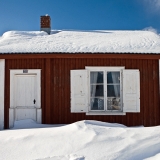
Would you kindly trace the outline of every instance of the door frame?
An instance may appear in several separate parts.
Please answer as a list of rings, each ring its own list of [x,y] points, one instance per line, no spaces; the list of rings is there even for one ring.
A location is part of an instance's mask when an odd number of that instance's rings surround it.
[[[36,100],[36,104],[37,104],[35,108],[36,110],[36,119],[37,123],[41,123],[42,121],[42,117],[41,100],[41,69],[11,69],[10,72],[10,100],[9,117],[9,128],[12,128],[14,126],[15,116],[16,109],[15,94],[15,79],[16,75],[32,75],[32,74],[36,75],[36,88],[35,86],[37,94],[35,95],[37,95]]]

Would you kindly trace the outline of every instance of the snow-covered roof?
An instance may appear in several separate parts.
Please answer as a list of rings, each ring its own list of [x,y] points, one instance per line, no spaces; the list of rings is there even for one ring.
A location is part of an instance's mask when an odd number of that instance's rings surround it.
[[[92,31],[58,30],[52,30],[50,35],[42,31],[9,31],[3,34],[0,38],[0,53],[44,53],[53,52],[76,53],[82,53],[80,52],[89,53],[87,52],[94,53],[160,53],[160,35],[150,31],[118,31],[98,30]]]

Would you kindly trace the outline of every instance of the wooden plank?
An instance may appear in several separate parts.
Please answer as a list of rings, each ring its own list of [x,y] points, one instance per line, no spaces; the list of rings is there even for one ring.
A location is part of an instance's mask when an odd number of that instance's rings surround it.
[[[58,119],[59,124],[62,120],[62,116],[61,112],[63,108],[62,109],[61,98],[61,92],[62,94],[61,87],[61,68],[62,70],[61,63],[61,59],[58,60],[57,58],[58,62],[58,77],[57,75],[58,83],[58,88],[57,92],[58,96],[58,101],[59,99],[57,106],[58,104],[58,112],[59,110]]]
[[[158,72],[157,75],[158,86],[156,86],[156,88],[157,92],[155,94],[159,93],[158,97],[157,98],[157,106],[156,104],[157,108],[156,106],[157,110],[156,110],[158,118],[157,119],[157,124],[155,125],[160,125],[160,63],[159,65],[160,61],[159,63],[160,60],[158,60],[158,64],[156,65],[157,67]]]
[[[150,87],[152,87],[152,96],[153,100],[151,100],[151,101],[153,108],[153,112],[152,125],[155,125],[156,121],[156,112],[155,114],[156,106],[155,104],[156,100],[154,103],[154,97],[155,99],[154,94],[154,86],[156,85],[155,82],[156,75],[155,70],[155,60],[152,60],[152,81],[153,85],[151,84],[150,83]]]
[[[49,124],[51,120],[50,121],[51,117],[50,118],[51,114],[50,111],[51,109],[51,105],[50,101],[51,101],[50,97],[51,91],[51,70],[50,72],[51,66],[50,59],[46,59],[45,62],[45,123],[48,124]]]
[[[4,94],[5,84],[4,86],[5,82],[5,60],[1,60],[0,58],[0,130],[3,130],[4,128],[4,100],[5,96]]]
[[[56,64],[56,59],[52,59],[51,64],[52,68],[51,66],[52,70],[52,73],[51,71],[52,75],[52,84],[51,89],[52,89],[51,93],[52,93],[51,97],[53,98],[51,98],[52,102],[51,100],[52,106],[53,109],[52,110],[52,123],[56,124],[54,123],[56,123],[56,119],[58,115],[57,115],[56,100],[57,102],[56,97],[56,93],[57,95],[56,90],[56,69],[57,71]]]
[[[55,113],[55,117],[54,118],[56,123],[59,123],[59,116],[58,118],[59,114],[59,110],[58,106],[59,108],[58,103],[58,59],[55,59],[54,70],[54,86],[55,100],[55,105],[54,105],[56,112]]]
[[[157,66],[158,73],[157,74],[157,80],[158,84],[159,85],[155,86],[156,93],[155,94],[156,96],[158,92],[159,94],[157,98],[156,108],[157,110],[156,111],[157,115],[158,119],[157,117],[157,121],[156,125],[159,125],[160,123],[160,91],[159,93],[160,85],[159,81],[160,79],[160,71],[159,64],[158,62],[156,66]]]
[[[45,82],[45,59],[40,60],[42,61],[40,66],[38,67],[41,68],[42,68],[41,73],[41,100],[42,114],[42,122],[44,125],[45,121],[45,116],[44,112],[45,108],[45,84],[44,86]]]
[[[148,103],[146,99],[147,97],[146,98],[147,90],[147,78],[148,80],[147,73],[147,67],[146,69],[147,65],[147,61],[143,60],[142,63],[142,68],[143,66],[142,71],[141,75],[143,76],[141,83],[142,86],[143,84],[143,88],[142,92],[143,92],[142,96],[144,96],[142,98],[143,102],[142,100],[143,109],[142,107],[141,112],[143,112],[143,122],[144,126],[147,126],[148,119],[147,116],[148,116],[147,111],[147,107]]]
[[[145,72],[145,84],[146,82],[144,95],[145,97],[145,117],[147,124],[146,122],[146,126],[150,126],[150,119],[149,106],[150,108],[149,103],[149,97],[150,99],[149,94],[149,87],[148,89],[149,85],[149,72],[150,74],[149,69],[149,62],[148,61],[150,60],[147,60],[145,64],[145,68],[143,69],[147,70]]]
[[[63,57],[61,60],[61,108],[62,120],[64,124],[65,122],[65,99],[64,101],[65,97],[64,95],[65,91],[64,89],[65,77],[65,64],[64,66],[65,62],[65,60]]]
[[[152,66],[153,68],[152,64],[152,60],[148,60],[148,70],[149,72],[148,77],[149,75],[148,81],[149,79],[148,84],[148,97],[149,105],[148,109],[149,113],[149,118],[148,116],[149,120],[149,126],[152,126],[153,116],[154,118],[153,112],[154,114],[153,109],[154,111],[153,100],[153,71]]]
[[[126,121],[127,125],[129,125],[133,126],[133,113],[130,113],[130,112],[126,114]],[[132,60],[125,60],[125,68],[126,66],[128,70],[129,67],[129,69],[133,69],[132,62]],[[127,84],[122,84],[125,85]],[[123,103],[124,103],[124,102],[123,101]]]
[[[64,70],[63,85],[64,85],[63,88],[63,98],[64,104],[63,102],[64,108],[64,123],[67,124],[67,118],[68,120],[67,111],[67,105],[68,107],[67,100],[67,76],[68,72],[67,74],[68,66],[68,59],[64,59],[63,70]],[[69,108],[70,110],[70,105]],[[70,100],[70,97],[69,98]]]
[[[51,69],[50,67],[51,78],[50,76],[51,80],[50,87],[51,87],[50,94],[50,101],[51,105],[49,106],[51,106],[50,111],[51,118],[50,119],[51,123],[54,124],[53,120],[54,122],[53,116],[54,118],[54,109],[53,105],[54,107],[53,102],[54,95],[53,86],[53,78],[54,80],[53,73],[54,75],[53,70],[53,63],[54,65],[53,59],[50,59],[51,67],[50,65]]]
[[[9,127],[9,113],[10,99],[10,90],[9,92],[10,86],[10,82],[9,77],[10,79],[9,71],[8,60],[5,60],[5,104],[4,113],[5,111],[4,116],[4,129],[10,128]]]
[[[153,121],[153,125],[157,125],[158,123],[156,122],[160,120],[159,119],[160,114],[157,114],[160,112],[157,112],[157,107],[159,104],[157,100],[158,99],[157,96],[157,94],[159,98],[159,92],[155,92],[158,90],[155,88],[159,88],[158,73],[159,72],[158,69],[159,71],[158,67],[158,63],[155,63],[159,61],[153,60],[153,105],[154,109],[153,114],[154,117]]]
[[[137,67],[139,68],[140,72],[140,114],[138,114],[139,118],[139,124],[142,124],[140,125],[144,124],[144,107],[143,103],[145,100],[144,96],[143,95],[144,89],[144,85],[143,80],[144,82],[144,78],[143,74],[144,76],[143,71],[143,60],[138,60],[137,63]]]

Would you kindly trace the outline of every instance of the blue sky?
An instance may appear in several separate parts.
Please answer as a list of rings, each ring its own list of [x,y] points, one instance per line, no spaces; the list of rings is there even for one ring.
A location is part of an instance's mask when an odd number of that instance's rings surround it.
[[[7,31],[14,30],[30,31],[31,30],[40,30],[40,16],[43,15],[48,14],[51,16],[52,24],[51,25],[52,29],[64,29],[87,30],[141,30],[148,27],[153,27],[160,33],[160,0],[0,0],[0,35]]]

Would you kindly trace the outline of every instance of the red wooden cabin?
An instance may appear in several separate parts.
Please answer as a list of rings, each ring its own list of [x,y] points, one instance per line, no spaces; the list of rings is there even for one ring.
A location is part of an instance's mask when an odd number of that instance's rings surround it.
[[[86,119],[115,123],[120,123],[129,126],[139,126],[137,125],[151,126],[160,125],[159,80],[159,61],[160,57],[159,50],[160,44],[157,40],[155,47],[150,46],[145,49],[145,46],[141,48],[141,44],[138,46],[140,50],[136,50],[136,46],[131,46],[130,50],[124,46],[133,43],[122,40],[122,44],[116,48],[103,48],[108,45],[109,41],[104,37],[109,35],[102,32],[106,31],[97,31],[93,33],[90,31],[69,31],[65,31],[65,37],[61,31],[53,31],[50,35],[46,35],[42,38],[46,38],[46,42],[36,35],[37,40],[33,41],[34,38],[33,33],[27,32],[19,32],[14,33],[15,37],[19,33],[19,41],[12,41],[12,36],[3,35],[4,40],[0,42],[0,129],[6,129],[13,126],[14,121],[29,118],[33,119],[39,123],[48,124],[67,124]],[[106,40],[103,47],[103,42],[98,44],[99,38],[92,47],[92,41],[94,36],[98,37],[101,36],[100,40]],[[77,36],[77,44],[70,43],[70,37]],[[146,39],[147,34],[156,35],[147,31],[143,31],[142,37]],[[80,38],[84,38],[84,44],[78,44]],[[116,44],[122,39],[117,35]],[[135,31],[128,31],[126,35],[130,34]],[[46,44],[50,49],[45,51]],[[23,33],[28,34],[26,39]],[[64,40],[58,38],[58,34]],[[67,34],[69,39],[65,40]],[[27,40],[22,43],[23,38]],[[52,40],[52,36],[57,36]],[[131,36],[134,41],[135,36]],[[114,37],[114,31],[112,31]]]

